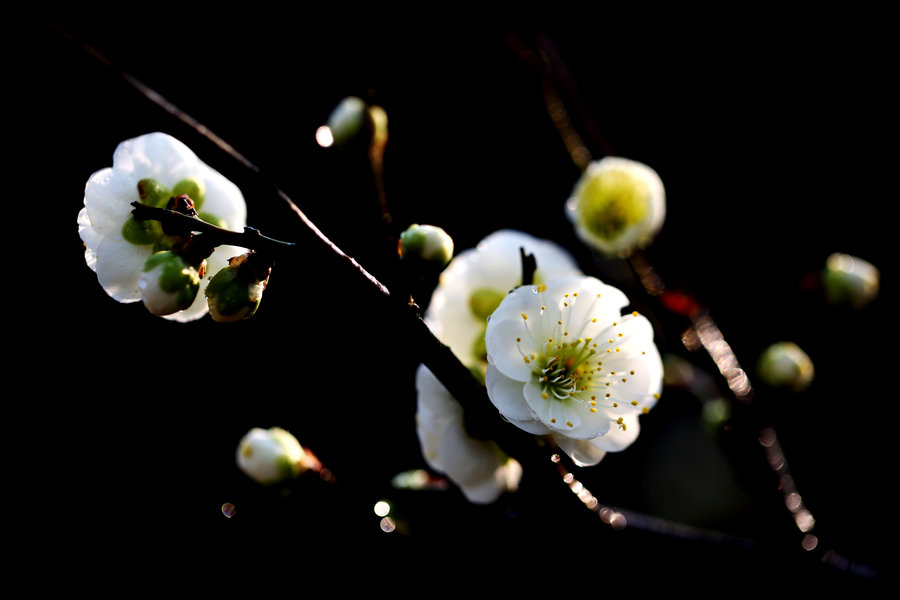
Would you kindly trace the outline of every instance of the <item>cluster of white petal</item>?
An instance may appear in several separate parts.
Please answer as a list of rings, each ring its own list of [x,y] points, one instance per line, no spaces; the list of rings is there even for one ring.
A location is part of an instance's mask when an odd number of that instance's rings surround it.
[[[486,237],[474,248],[463,251],[453,259],[443,272],[425,315],[425,320],[434,333],[462,362],[476,373],[483,374],[487,364],[483,348],[484,334],[490,312],[508,293],[522,283],[521,251],[536,256],[537,269],[533,277],[539,281],[555,276],[569,276],[581,273],[571,256],[556,244],[515,230],[500,230]],[[417,429],[424,457],[431,468],[447,475],[472,502],[487,503],[496,500],[502,492],[516,489],[522,471],[519,463],[505,455],[493,441],[472,439],[466,432],[462,407],[426,367],[420,366],[416,380],[418,396],[417,411]]]
[[[95,271],[102,288],[118,302],[134,302],[142,299],[138,284],[142,268],[153,250],[151,245],[139,245],[125,239],[122,229],[131,217],[132,203],[139,200],[137,185],[142,179],[154,179],[171,189],[180,181],[196,177],[206,185],[202,213],[215,216],[227,229],[240,230],[246,225],[246,205],[240,190],[222,175],[205,164],[182,142],[166,134],[156,132],[122,142],[113,153],[113,165],[95,172],[85,184],[84,205],[78,215],[78,231],[85,245],[85,258],[88,266]],[[167,317],[181,322],[196,319],[209,312],[203,291],[209,278],[205,278],[193,306]],[[220,246],[208,259],[207,274],[213,275],[228,262],[229,257],[242,253],[243,249]]]

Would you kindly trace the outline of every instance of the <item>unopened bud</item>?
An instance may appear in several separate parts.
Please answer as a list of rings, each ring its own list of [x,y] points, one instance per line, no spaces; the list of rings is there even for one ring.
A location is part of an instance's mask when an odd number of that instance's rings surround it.
[[[782,341],[771,345],[761,354],[757,367],[759,375],[765,382],[774,387],[787,388],[796,391],[802,391],[810,385],[814,376],[814,366],[809,356],[795,343],[788,341]]]
[[[152,254],[146,261],[138,283],[145,306],[151,313],[161,316],[171,314],[190,307],[196,297],[205,269],[205,261],[198,267],[192,266],[181,256],[171,251],[163,251]]]
[[[257,310],[271,270],[270,266],[260,259],[256,253],[249,253],[229,259],[229,264],[212,277],[205,291],[211,317],[218,322],[232,322],[251,317]]]
[[[864,307],[877,297],[880,285],[880,274],[878,269],[870,263],[857,257],[841,253],[833,253],[827,259],[825,268],[822,275],[822,281],[828,301],[834,304],[848,304],[856,308]]]
[[[277,426],[269,429],[253,428],[242,438],[239,444],[236,457],[238,468],[254,480],[264,485],[270,485],[286,481],[297,477],[309,468],[309,459],[306,452],[295,437],[287,431]]]
[[[441,228],[436,226],[413,224],[400,235],[399,252],[404,259],[414,258],[442,268],[447,265],[453,256],[454,246],[452,238]]]
[[[366,113],[366,103],[360,98],[351,96],[342,100],[330,114],[326,124],[330,138],[329,142],[322,145],[341,145],[356,137],[364,128]],[[324,142],[320,138],[320,144]]]

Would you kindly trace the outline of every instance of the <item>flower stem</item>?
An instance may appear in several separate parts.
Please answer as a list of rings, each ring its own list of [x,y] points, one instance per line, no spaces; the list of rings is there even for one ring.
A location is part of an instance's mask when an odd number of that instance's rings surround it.
[[[263,235],[259,230],[246,226],[242,232],[237,232],[225,229],[204,221],[198,217],[185,214],[165,208],[153,207],[137,202],[132,202],[133,209],[132,214],[136,220],[157,220],[165,227],[170,226],[177,229],[203,234],[208,244],[212,246],[231,245],[274,254],[289,250],[295,247],[294,243],[277,240]]]

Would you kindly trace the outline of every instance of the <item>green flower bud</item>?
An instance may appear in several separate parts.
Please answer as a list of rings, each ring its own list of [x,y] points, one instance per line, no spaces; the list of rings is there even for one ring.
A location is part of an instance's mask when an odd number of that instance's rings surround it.
[[[841,253],[833,253],[827,259],[825,268],[822,274],[822,283],[824,287],[827,300],[834,304],[848,304],[855,308],[862,308],[867,305],[877,297],[880,285],[880,272],[874,265],[857,257]]]
[[[190,307],[197,295],[205,266],[205,262],[199,267],[191,266],[182,256],[170,251],[163,251],[152,254],[147,260],[140,277],[138,284],[145,305],[151,313],[161,316],[171,314]]]
[[[364,128],[366,113],[366,103],[358,97],[347,97],[340,102],[331,113],[327,121],[327,127],[330,132],[331,142],[335,145],[341,145],[356,137]]]
[[[175,184],[171,195],[175,196],[184,194],[190,197],[194,201],[194,206],[198,211],[204,202],[206,191],[206,186],[205,181],[196,177],[184,179]]]
[[[414,258],[441,268],[447,265],[453,256],[454,246],[452,238],[442,229],[437,226],[413,224],[400,235],[399,252],[403,258]]]
[[[233,322],[253,316],[258,309],[264,289],[267,285],[270,267],[262,263],[254,252],[229,259],[229,264],[212,277],[205,291],[211,317],[218,322]]]
[[[799,391],[806,389],[812,382],[814,375],[814,366],[810,358],[797,344],[787,341],[782,341],[769,346],[761,355],[757,365],[758,373],[765,382],[774,387],[779,387]]]

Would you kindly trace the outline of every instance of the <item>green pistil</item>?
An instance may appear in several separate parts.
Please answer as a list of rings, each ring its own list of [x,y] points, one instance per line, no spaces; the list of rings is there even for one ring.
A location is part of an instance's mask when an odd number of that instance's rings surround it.
[[[535,371],[543,392],[550,398],[564,400],[576,394],[584,388],[589,387],[581,383],[589,371],[587,363],[595,354],[595,350],[589,347],[591,339],[577,341],[573,344],[565,343],[559,344],[549,341],[545,347],[545,354],[536,361],[544,366]]]
[[[614,240],[624,233],[627,229],[643,220],[647,216],[648,206],[648,192],[647,187],[623,171],[612,170],[603,173],[591,179],[586,185],[581,196],[580,209],[587,227],[595,234],[603,239]]]

